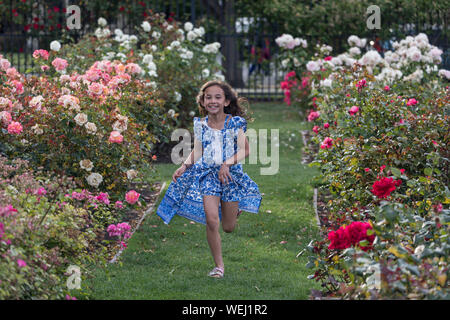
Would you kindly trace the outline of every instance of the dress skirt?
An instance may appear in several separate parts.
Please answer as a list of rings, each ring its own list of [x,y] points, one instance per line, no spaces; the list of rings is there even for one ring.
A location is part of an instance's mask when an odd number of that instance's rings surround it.
[[[200,160],[189,168],[177,179],[176,183],[171,182],[166,193],[156,212],[167,225],[175,215],[178,215],[206,225],[206,218],[203,205],[203,195],[217,195],[224,201],[238,201],[238,206],[240,210],[252,213],[258,213],[262,198],[257,185],[242,169],[242,164],[236,164],[230,167],[230,173],[233,181],[228,184],[222,184],[217,177],[221,166],[214,166],[208,165]],[[221,205],[219,201],[219,217],[221,220]]]

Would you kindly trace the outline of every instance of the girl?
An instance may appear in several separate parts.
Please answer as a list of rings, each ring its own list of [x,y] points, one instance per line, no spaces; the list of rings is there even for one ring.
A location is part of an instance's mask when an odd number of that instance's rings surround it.
[[[245,133],[247,129],[244,111],[241,105],[242,101],[227,83],[219,81],[210,81],[203,85],[197,97],[198,106],[200,113],[204,118],[194,118],[194,148],[183,164],[174,172],[171,183],[164,197],[156,212],[167,225],[175,214],[206,224],[207,239],[216,267],[210,272],[208,276],[220,278],[224,277],[224,265],[221,249],[221,240],[219,232],[220,220],[224,232],[232,232],[235,227],[236,221],[242,210],[253,213],[258,213],[261,201],[261,196],[257,185],[243,170],[240,161],[249,156],[249,145]]]

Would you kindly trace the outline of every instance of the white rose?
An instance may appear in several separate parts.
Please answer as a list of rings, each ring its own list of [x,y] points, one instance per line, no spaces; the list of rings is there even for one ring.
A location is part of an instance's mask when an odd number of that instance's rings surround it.
[[[39,135],[43,134],[43,130],[40,128],[38,124],[36,124],[32,127],[31,128],[34,133],[34,134]]]
[[[189,114],[189,116],[194,117],[195,115],[195,111],[190,111]]]
[[[311,72],[318,71],[320,68],[319,64],[315,61],[309,61],[306,65],[307,70]]]
[[[145,21],[141,24],[141,26],[145,32],[150,32],[151,30],[151,24],[150,26],[149,22]]]
[[[193,24],[191,22],[186,22],[184,25],[185,32],[186,31],[188,32],[193,30]]]
[[[151,69],[148,73],[149,76],[152,77],[158,77],[158,75],[156,71],[152,70]]]
[[[98,173],[91,173],[86,179],[89,185],[93,186],[97,188],[101,183],[103,181],[103,177]]]
[[[220,81],[225,81],[225,76],[219,73],[216,73],[214,76],[216,77],[214,78]]]
[[[159,39],[161,35],[161,33],[156,31],[155,30],[152,34],[152,38],[153,37],[157,39]]]
[[[202,70],[202,76],[205,78],[209,76],[210,74],[210,73],[209,69],[206,68]]]
[[[174,93],[176,102],[180,102],[182,98],[182,95],[176,91]]]
[[[74,120],[76,121],[77,125],[82,126],[88,121],[88,118],[86,114],[82,113],[78,113],[75,117]]]
[[[175,115],[175,111],[173,109],[169,109],[168,111],[168,115],[171,117],[173,117]]]
[[[57,52],[61,49],[61,44],[57,41],[55,40],[51,42],[50,45],[50,49]]]
[[[289,58],[282,60],[281,63],[284,69],[285,68],[286,68],[290,60]]]
[[[128,179],[131,180],[137,177],[138,173],[136,170],[132,169],[131,169],[126,172],[127,176]]]
[[[143,63],[146,64],[147,64],[153,61],[153,55],[149,54],[145,54],[143,57]]]
[[[331,87],[332,85],[332,80],[327,78],[327,79],[322,80],[320,81],[320,85],[326,87]]]
[[[360,55],[361,53],[361,51],[359,47],[351,47],[349,50],[350,55],[354,56],[356,55]]]
[[[102,18],[104,17],[100,17],[98,20],[98,25],[102,26],[100,27],[104,27],[108,24],[107,23],[106,19]]]
[[[197,38],[197,34],[195,32],[191,31],[190,30],[187,34],[187,38],[189,41],[193,41],[194,40]]]
[[[91,122],[87,122],[85,125],[85,127],[88,133],[91,134],[95,134],[97,130],[97,128],[95,124]]]
[[[93,168],[93,164],[92,161],[88,160],[89,159],[84,159],[79,162],[80,167],[85,170],[90,172]]]
[[[40,94],[39,96],[33,97],[29,103],[29,104],[31,107],[35,107],[39,108],[41,107],[41,103],[43,99],[43,98]]]

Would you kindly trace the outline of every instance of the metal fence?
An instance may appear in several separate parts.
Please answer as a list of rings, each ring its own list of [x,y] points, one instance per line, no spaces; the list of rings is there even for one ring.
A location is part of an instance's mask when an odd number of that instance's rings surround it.
[[[120,28],[126,33],[131,34],[135,33],[135,26],[139,26],[146,14],[150,14],[149,9],[155,12],[163,12],[170,19],[181,21],[191,21],[197,26],[202,25],[207,30],[211,30],[204,36],[207,42],[217,41],[223,43],[231,37],[238,45],[238,58],[236,67],[238,71],[238,76],[234,86],[240,93],[250,99],[267,100],[279,99],[283,97],[279,84],[284,75],[277,61],[278,48],[274,39],[280,35],[276,25],[253,25],[259,21],[249,21],[250,18],[233,19],[232,23],[234,31],[230,33],[217,27],[217,11],[215,16],[209,0],[167,0],[145,1],[129,0],[105,2],[82,0],[71,0],[70,5],[78,5],[81,9],[82,28],[78,30],[66,30],[66,24],[67,18],[65,9],[69,7],[69,0],[37,0],[33,1],[11,0],[0,1],[0,51],[20,72],[25,73],[34,64],[32,54],[35,49],[42,48],[48,49],[51,41],[56,39],[60,40],[67,35],[77,39],[88,32],[92,32],[97,26],[97,19],[105,16],[111,29]],[[430,29],[428,33],[431,43],[443,49],[443,63],[440,67],[449,68],[450,62],[448,48],[448,39],[435,30]],[[253,24],[252,32],[247,32],[246,24]],[[336,43],[343,43],[346,39],[334,39]],[[411,34],[415,32],[425,30],[409,30]]]

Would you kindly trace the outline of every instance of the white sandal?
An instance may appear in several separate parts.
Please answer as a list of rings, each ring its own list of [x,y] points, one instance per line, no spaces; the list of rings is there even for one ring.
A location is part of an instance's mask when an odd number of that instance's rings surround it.
[[[208,276],[216,278],[223,278],[224,276],[224,269],[219,267],[215,267],[211,272],[209,272]]]

